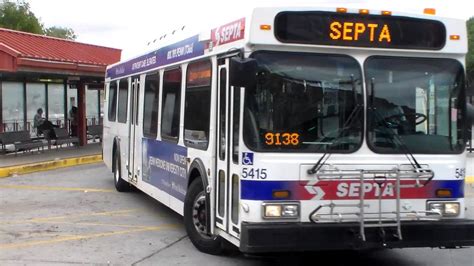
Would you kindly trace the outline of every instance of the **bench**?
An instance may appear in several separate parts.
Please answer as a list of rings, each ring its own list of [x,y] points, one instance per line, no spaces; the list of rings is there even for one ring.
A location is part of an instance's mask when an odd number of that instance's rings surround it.
[[[3,137],[3,133],[0,133],[0,141],[1,151],[4,152],[5,152],[6,148],[3,142],[2,137]]]
[[[29,132],[25,131],[18,131],[16,132],[7,132],[1,133],[1,136],[2,146],[5,150],[7,144],[8,145],[13,145],[14,150],[15,154],[19,151],[22,150],[26,151],[30,151],[37,148],[38,150],[41,148],[44,150],[43,140],[32,140]]]
[[[103,126],[101,125],[92,125],[87,127],[87,132],[88,136],[90,136],[93,140],[94,143],[97,137],[101,143],[102,140],[103,128]]]
[[[71,137],[70,138],[69,133],[66,128],[55,128],[53,129],[56,136],[56,138],[54,141],[54,143],[56,146],[58,148],[64,144],[65,144],[68,146],[70,146],[70,144],[74,144],[74,143],[78,144],[79,142],[79,138],[77,137]]]

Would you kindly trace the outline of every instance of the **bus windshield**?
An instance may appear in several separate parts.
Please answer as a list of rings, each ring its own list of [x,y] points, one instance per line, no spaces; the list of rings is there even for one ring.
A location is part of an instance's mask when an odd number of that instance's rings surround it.
[[[336,55],[259,51],[251,56],[258,61],[259,68],[256,85],[246,88],[243,135],[244,141],[250,149],[257,151],[330,152],[353,152],[361,145],[362,137],[363,112],[357,112],[358,102],[362,102],[362,93],[361,70],[356,60],[348,56]]]
[[[401,58],[376,56],[368,59],[365,64],[366,84],[369,96],[368,117],[368,143],[372,150],[379,153],[403,153],[407,152],[416,153],[461,153],[464,149],[464,129],[463,125],[465,105],[464,98],[464,90],[463,69],[460,63],[451,59]]]

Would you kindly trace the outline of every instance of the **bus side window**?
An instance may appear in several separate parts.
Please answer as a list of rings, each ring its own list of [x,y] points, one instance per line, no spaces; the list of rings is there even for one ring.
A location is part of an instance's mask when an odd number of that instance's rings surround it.
[[[154,73],[146,76],[145,85],[144,109],[143,120],[143,132],[144,136],[149,138],[156,139],[157,135],[158,118],[159,102],[159,94],[160,78],[159,73]]]
[[[127,79],[123,79],[119,81],[119,89],[118,110],[118,122],[121,123],[126,123],[127,119],[128,96],[128,83]]]
[[[233,152],[232,157],[233,163],[238,164],[239,154],[239,136],[240,114],[240,88],[236,87],[234,87],[233,119],[233,148]]]
[[[163,89],[162,104],[161,133],[163,138],[172,140],[177,143],[178,142],[179,130],[180,109],[181,89],[181,75],[182,77],[181,69],[172,69],[174,70],[165,71],[163,78]]]
[[[221,69],[220,74],[219,72],[220,78],[220,89],[219,96],[220,100],[219,113],[219,117],[220,117],[218,129],[220,134],[219,145],[219,160],[225,160],[226,156],[226,149],[227,145],[226,141],[226,119],[227,93],[226,89],[227,83],[227,69]]]
[[[108,107],[108,120],[115,123],[116,119],[117,99],[117,83],[116,81],[112,81],[109,86],[109,90]]]
[[[185,111],[184,120],[184,141],[186,146],[192,147],[203,150],[207,150],[209,141],[210,114],[211,88],[211,80],[212,66],[210,61],[201,61],[189,64],[186,79]]]

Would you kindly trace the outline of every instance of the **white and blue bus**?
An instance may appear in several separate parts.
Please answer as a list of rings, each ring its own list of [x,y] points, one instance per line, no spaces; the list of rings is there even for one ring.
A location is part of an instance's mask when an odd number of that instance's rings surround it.
[[[466,218],[464,194],[467,132],[469,124],[465,85],[466,26],[465,21],[435,16],[433,8],[414,14],[375,10],[338,8],[269,8],[254,8],[250,15],[198,34],[172,42],[142,56],[108,67],[106,75],[106,110],[104,122],[103,154],[105,163],[114,174],[117,191],[125,191],[134,186],[183,216],[186,229],[193,244],[201,251],[216,254],[222,251],[224,242],[230,242],[246,253],[323,250],[419,247],[453,247],[474,245],[474,221]]]

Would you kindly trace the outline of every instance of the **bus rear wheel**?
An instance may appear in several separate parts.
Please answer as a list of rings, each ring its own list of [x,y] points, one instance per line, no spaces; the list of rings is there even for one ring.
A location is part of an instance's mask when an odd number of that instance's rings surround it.
[[[207,218],[206,195],[200,178],[196,178],[189,187],[186,196],[184,204],[184,222],[187,233],[191,241],[196,248],[202,252],[215,255],[219,255],[224,251],[222,239],[219,236],[211,235],[207,232]]]
[[[126,192],[130,191],[130,186],[128,182],[123,179],[122,180],[121,171],[121,164],[120,155],[117,151],[114,154],[114,173],[113,171],[114,177],[114,182],[116,190],[120,192]]]

